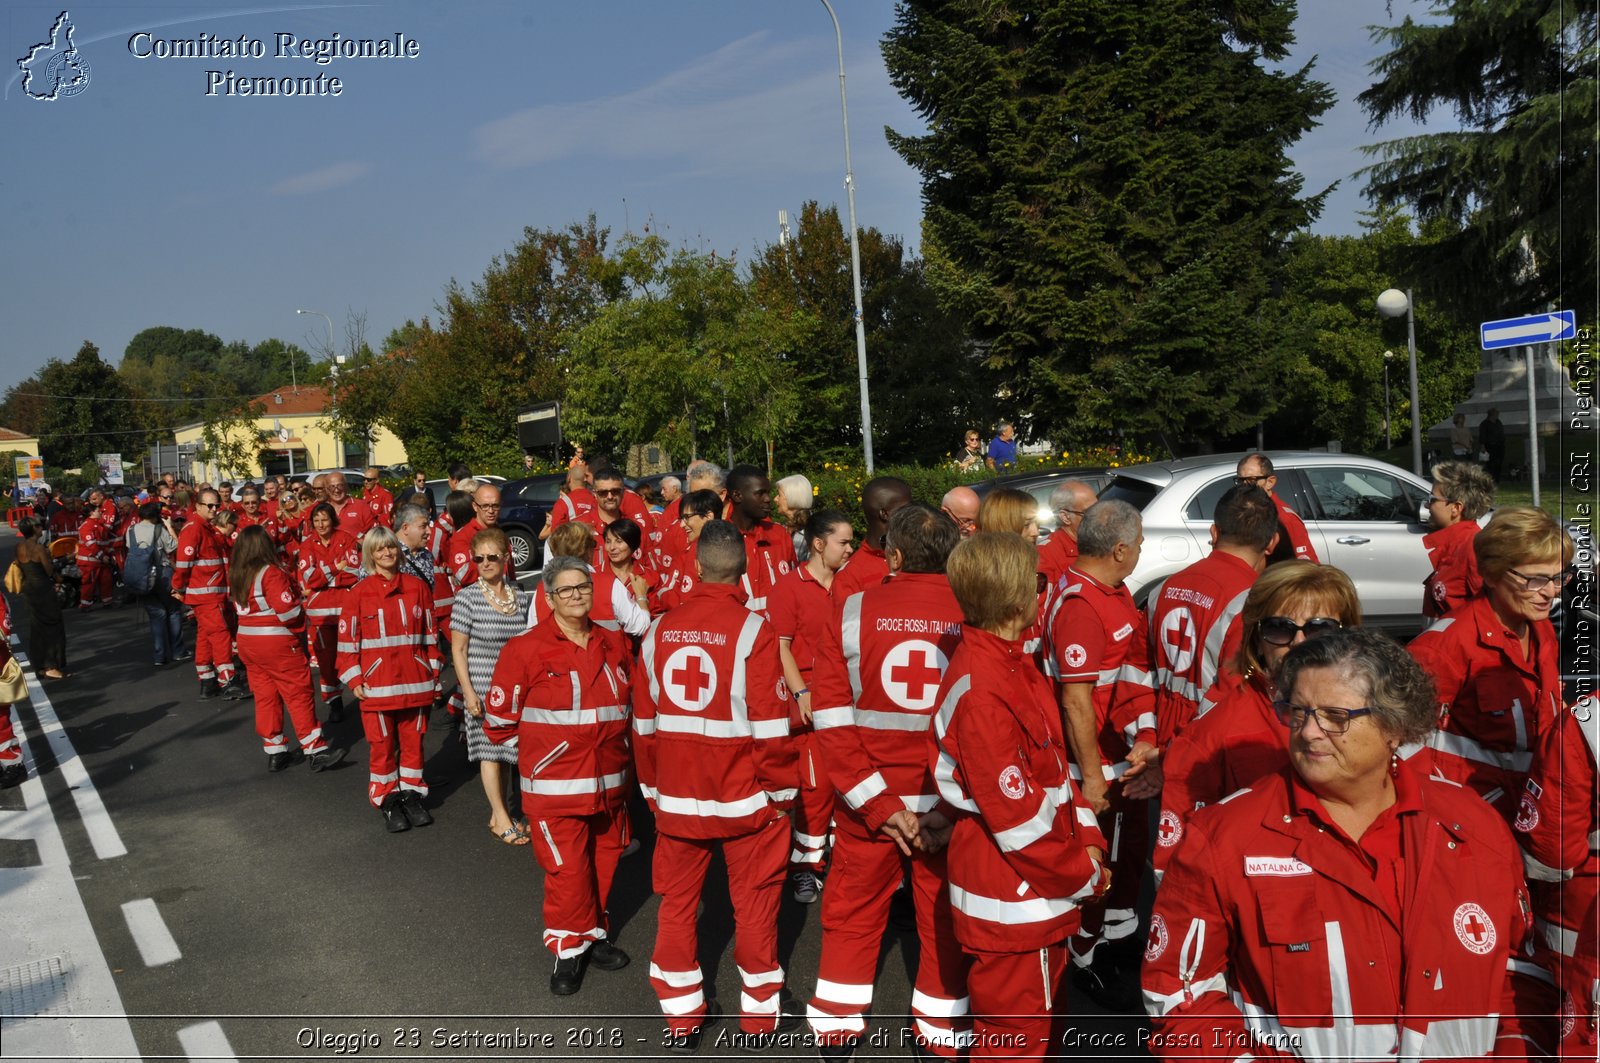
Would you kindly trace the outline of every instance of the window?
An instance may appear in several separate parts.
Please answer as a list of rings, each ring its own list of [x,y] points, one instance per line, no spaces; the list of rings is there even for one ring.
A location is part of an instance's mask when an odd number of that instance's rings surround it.
[[[1414,489],[1397,478],[1382,471],[1350,467],[1323,466],[1302,469],[1320,506],[1323,520],[1353,522],[1415,522],[1421,498]]]
[[[1126,501],[1142,512],[1161,490],[1154,484],[1127,476],[1117,476],[1102,490],[1098,497],[1101,501],[1113,499]]]
[[[1234,486],[1235,476],[1231,473],[1207,484],[1191,499],[1185,511],[1185,519],[1192,521],[1211,522],[1214,518],[1215,511],[1221,496]]]

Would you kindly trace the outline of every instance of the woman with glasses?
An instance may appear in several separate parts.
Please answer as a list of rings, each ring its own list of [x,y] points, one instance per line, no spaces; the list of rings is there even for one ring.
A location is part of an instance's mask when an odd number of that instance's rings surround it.
[[[274,519],[278,529],[278,543],[280,549],[286,560],[296,564],[305,512],[302,508],[298,494],[290,490],[284,490],[279,495],[274,513]]]
[[[497,660],[507,642],[525,629],[531,596],[505,577],[510,542],[499,528],[486,528],[476,533],[471,542],[471,560],[477,570],[478,579],[457,593],[451,615],[450,645],[452,661],[465,708],[464,723],[468,760],[479,764],[480,779],[490,807],[489,831],[507,845],[528,845],[527,833],[507,809],[502,765],[517,763],[516,744],[505,745],[490,741],[483,732],[484,696],[488,693]]]
[[[360,547],[352,536],[339,530],[338,514],[330,503],[318,502],[311,509],[298,553],[297,574],[305,602],[311,653],[318,670],[318,689],[327,706],[329,722],[341,722],[344,715],[336,664],[338,626],[346,592],[358,582],[362,560]]]
[[[543,940],[556,959],[549,987],[555,995],[570,995],[580,988],[587,965],[610,971],[626,966],[631,958],[609,941],[606,908],[616,868],[628,840],[627,796],[630,790],[629,701],[633,659],[626,637],[591,622],[596,586],[584,557],[552,556],[543,570],[542,587],[551,619],[508,641],[500,655],[487,691],[484,726],[491,742],[512,744],[518,755],[522,809],[536,828],[530,832],[537,860],[544,872]],[[554,538],[576,523],[557,529]]]
[[[1481,466],[1467,462],[1448,462],[1435,465],[1432,470],[1433,481],[1427,503],[1428,519],[1434,530],[1422,538],[1434,570],[1424,582],[1423,615],[1431,619],[1442,617],[1482,592],[1482,582],[1476,564],[1472,543],[1479,530],[1477,521],[1494,506],[1495,484]]]
[[[434,822],[423,802],[429,792],[423,773],[423,743],[430,709],[438,692],[442,660],[435,636],[432,588],[400,569],[401,547],[393,532],[379,525],[369,529],[362,540],[360,564],[369,574],[346,593],[338,623],[338,675],[359,703],[363,729],[369,745],[369,802],[382,813],[386,829],[393,834]]]
[[[1510,821],[1514,817],[1537,739],[1554,723],[1562,706],[1558,639],[1549,619],[1552,604],[1570,579],[1574,545],[1563,526],[1544,510],[1528,507],[1508,507],[1499,510],[1471,544],[1485,593],[1457,607],[1411,642],[1408,648],[1437,686],[1437,730],[1430,741],[1436,774],[1477,791]]]
[[[1289,766],[1220,803],[1197,811],[1157,893],[1143,965],[1144,1002],[1153,1024],[1150,1048],[1162,1058],[1291,1056],[1303,1059],[1422,1059],[1545,1056],[1554,1046],[1550,976],[1523,956],[1533,930],[1521,859],[1507,827],[1490,809],[1399,756],[1400,748],[1424,740],[1433,726],[1434,692],[1427,676],[1404,651],[1380,633],[1346,628],[1296,646],[1285,659],[1276,710],[1289,745]]]
[[[975,430],[966,430],[961,448],[956,453],[954,460],[955,467],[962,472],[981,471],[984,466],[984,454],[980,434]]]
[[[1160,875],[1184,835],[1186,823],[1195,809],[1215,804],[1234,792],[1284,768],[1288,762],[1288,735],[1272,711],[1283,663],[1293,646],[1340,629],[1359,627],[1362,617],[1358,595],[1350,578],[1338,568],[1292,559],[1267,568],[1254,582],[1241,612],[1239,648],[1200,703],[1200,714],[1170,743],[1163,759],[1164,780],[1154,865]]]

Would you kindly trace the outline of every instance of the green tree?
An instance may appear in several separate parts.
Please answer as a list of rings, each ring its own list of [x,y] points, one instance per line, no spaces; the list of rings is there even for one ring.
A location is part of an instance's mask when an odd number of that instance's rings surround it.
[[[38,375],[44,392],[50,396],[39,430],[41,455],[49,465],[69,467],[91,464],[96,453],[120,452],[126,455],[137,455],[145,446],[146,434],[134,409],[133,396],[112,366],[101,360],[97,346],[86,341],[70,362],[52,358]]]
[[[30,436],[36,436],[44,428],[49,402],[44,386],[37,375],[8,387],[0,404],[0,425]]]
[[[253,469],[263,446],[257,422],[266,412],[265,404],[257,402],[248,402],[228,408],[216,408],[207,417],[202,427],[202,446],[199,456],[204,460],[214,463],[223,477],[235,478],[245,475]]]
[[[1114,430],[1152,432],[1168,426],[1195,440],[1238,431],[1274,407],[1277,371],[1257,317],[1284,240],[1316,216],[1322,196],[1306,197],[1285,153],[1331,103],[1330,91],[1305,70],[1273,70],[1287,55],[1296,5],[1290,0],[1158,0],[1134,6],[1120,0],[1019,0],[1015,2],[904,0],[883,49],[892,80],[929,127],[924,136],[889,133],[891,146],[921,173],[927,231],[945,276],[963,277],[962,291],[947,301],[971,307],[971,329],[992,367],[1002,370],[1013,411],[1059,441],[1076,441]]]
[[[1402,115],[1421,121],[1437,108],[1450,108],[1464,129],[1404,137],[1366,148],[1382,160],[1368,168],[1368,194],[1382,204],[1408,204],[1423,220],[1443,219],[1451,225],[1445,238],[1418,249],[1418,265],[1476,319],[1536,311],[1551,301],[1579,311],[1581,320],[1596,320],[1597,233],[1593,199],[1599,178],[1596,165],[1597,7],[1595,0],[1433,0],[1429,21],[1376,28],[1374,38],[1389,49],[1374,63],[1378,81],[1358,97],[1376,127]]]

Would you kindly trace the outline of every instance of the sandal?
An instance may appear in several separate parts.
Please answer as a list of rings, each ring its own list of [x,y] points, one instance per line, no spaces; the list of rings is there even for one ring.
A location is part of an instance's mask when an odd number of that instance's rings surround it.
[[[490,833],[495,835],[502,843],[511,846],[524,846],[530,844],[528,836],[521,833],[513,826],[507,827],[503,832],[495,831],[493,826],[489,827]]]

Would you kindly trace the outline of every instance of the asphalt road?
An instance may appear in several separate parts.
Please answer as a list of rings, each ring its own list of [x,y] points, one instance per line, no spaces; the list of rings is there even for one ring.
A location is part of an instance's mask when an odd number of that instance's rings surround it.
[[[18,712],[72,863],[76,884],[144,1057],[203,1058],[213,1019],[235,1058],[634,1059],[661,1057],[659,1007],[646,979],[658,900],[651,892],[648,812],[635,810],[644,850],[622,862],[612,900],[613,937],[634,959],[620,972],[590,971],[578,996],[555,998],[547,987],[553,960],[540,942],[541,875],[529,847],[505,847],[487,832],[488,811],[475,772],[438,712],[426,745],[434,826],[389,836],[365,799],[366,747],[354,718],[329,727],[331,741],[350,750],[341,767],[316,776],[303,764],[269,775],[253,727],[253,702],[197,701],[198,682],[188,665],[152,668],[144,611],[127,606],[67,618],[71,678],[44,688],[127,851],[101,859],[68,781],[57,769],[32,705]],[[916,950],[915,937],[888,929],[869,1036],[856,1058],[908,1058],[904,1036]],[[731,958],[732,917],[719,866],[704,899],[700,958],[709,990],[725,1013],[738,1008],[738,977]],[[780,920],[780,953],[792,995],[802,1004],[814,985],[820,942],[820,909],[785,898]],[[1074,998],[1075,1055],[1105,1054],[1090,1034],[1115,1037],[1124,1051],[1138,1042],[1135,1019],[1093,1020],[1093,1005]],[[171,948],[150,966],[123,906],[151,907],[170,933]],[[709,1031],[698,1058],[738,1055],[723,1039],[736,1024],[725,1019]],[[768,1058],[816,1058],[798,1042],[769,1049]],[[0,565],[9,564],[13,535],[0,542]],[[20,807],[12,790],[0,809]],[[13,614],[25,646],[25,619]]]

